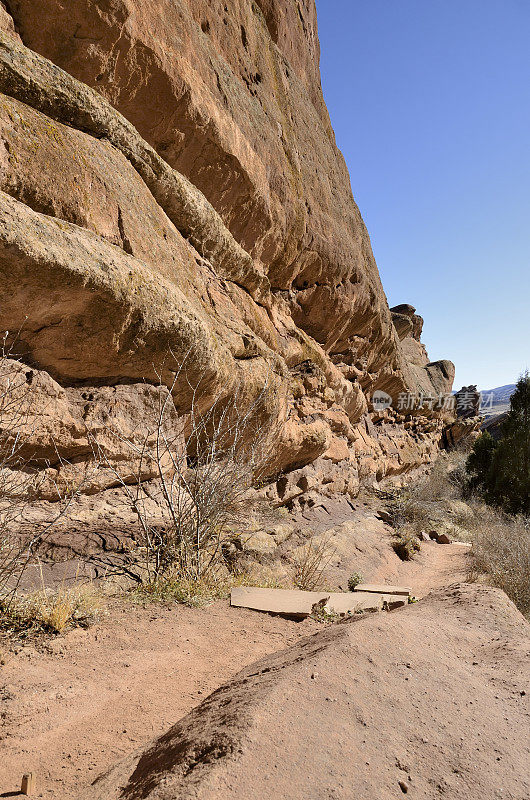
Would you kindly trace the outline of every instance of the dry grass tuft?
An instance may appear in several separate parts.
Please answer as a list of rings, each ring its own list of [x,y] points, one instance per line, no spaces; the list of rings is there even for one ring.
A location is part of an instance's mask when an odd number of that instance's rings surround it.
[[[176,602],[192,607],[201,607],[217,599],[226,598],[229,594],[231,586],[230,576],[218,577],[212,574],[200,578],[178,577],[159,578],[150,582],[146,582],[134,588],[131,594],[132,599],[137,601]]]
[[[530,520],[520,517],[513,518],[503,514],[483,504],[474,504],[475,518],[472,534],[472,554],[476,570],[480,573],[486,574],[492,584],[504,590],[508,596],[525,616],[530,618]]]
[[[71,587],[61,587],[57,590],[43,589],[35,593],[26,595],[16,595],[0,607],[0,628],[5,632],[15,634],[44,632],[58,634],[71,627],[87,627],[97,621],[107,611],[102,593],[91,583],[77,583]]]
[[[282,582],[280,577],[274,575],[272,571],[261,569],[256,564],[250,570],[236,574],[231,573],[226,569],[219,567],[200,577],[192,578],[176,574],[171,577],[164,577],[152,582],[140,584],[133,589],[130,595],[134,601],[175,602],[195,608],[202,607],[216,600],[229,598],[232,587],[249,585],[267,588],[282,588]]]

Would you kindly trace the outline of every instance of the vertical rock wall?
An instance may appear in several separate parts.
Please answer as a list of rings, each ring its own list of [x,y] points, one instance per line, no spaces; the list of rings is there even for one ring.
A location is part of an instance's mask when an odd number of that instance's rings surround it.
[[[405,391],[437,393],[450,390],[453,374],[451,362],[430,363],[418,337],[422,326],[407,306],[389,311],[363,220],[352,197],[347,169],[335,141],[320,85],[317,25],[314,0],[97,0],[10,0],[0,12],[0,326],[19,331],[23,360],[71,393],[152,382],[160,374],[168,385],[176,365],[186,356],[193,381],[202,381],[204,400],[242,390],[249,403],[267,387],[259,412],[278,431],[276,472],[313,469],[313,480],[334,490],[355,492],[361,478],[404,472],[429,460],[437,446],[444,420],[439,412],[404,414],[395,406],[375,415],[369,401],[374,389],[394,397]],[[189,385],[177,382],[174,401],[182,414],[190,407]]]

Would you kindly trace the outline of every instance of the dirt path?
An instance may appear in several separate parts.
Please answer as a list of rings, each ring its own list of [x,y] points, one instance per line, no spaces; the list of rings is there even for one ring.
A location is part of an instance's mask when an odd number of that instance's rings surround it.
[[[141,752],[130,755],[80,797],[84,800],[272,800],[396,800],[405,794],[413,800],[527,800],[530,796],[529,752],[530,708],[526,692],[530,678],[530,627],[501,590],[477,584],[457,584],[433,593],[414,605],[392,612],[351,617],[346,623],[323,627],[318,633],[291,647],[255,663],[221,688]]]
[[[413,594],[418,598],[422,598],[432,590],[444,588],[449,585],[456,582],[465,582],[468,578],[470,570],[470,563],[469,548],[459,544],[440,545],[433,541],[422,543],[420,553],[410,562],[401,562],[394,568],[384,565],[372,575],[371,581],[389,583],[395,582],[411,587]]]
[[[94,778],[126,754],[160,734],[199,703],[208,694],[248,664],[267,654],[273,653],[322,627],[310,620],[299,623],[230,607],[221,601],[205,609],[151,606],[145,609],[130,605],[117,605],[102,623],[86,631],[78,629],[49,642],[43,650],[27,647],[17,654],[9,656],[0,670],[0,701],[2,705],[2,757],[0,765],[0,797],[15,796],[23,771],[37,772],[41,798],[73,800]],[[425,544],[417,561],[402,564],[391,574],[374,574],[372,579],[410,583],[417,597],[432,589],[466,578],[468,556],[462,546]]]

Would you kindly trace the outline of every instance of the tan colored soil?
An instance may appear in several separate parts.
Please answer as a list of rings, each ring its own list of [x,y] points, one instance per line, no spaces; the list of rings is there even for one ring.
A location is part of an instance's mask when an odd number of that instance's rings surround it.
[[[60,800],[77,798],[79,790],[118,759],[161,733],[244,666],[264,655],[285,647],[318,627],[313,621],[298,623],[229,607],[228,602],[221,601],[204,609],[152,606],[145,609],[130,605],[116,606],[102,623],[85,631],[78,629],[50,641],[45,648],[26,647],[16,655],[7,656],[5,665],[0,668],[0,699],[2,706],[2,758],[0,762],[0,793],[16,791],[24,772],[33,771],[38,774],[39,797]]]
[[[530,627],[501,590],[477,584],[457,584],[433,593],[418,603],[393,612],[351,617],[245,669],[150,745],[125,759],[81,795],[82,800],[338,800],[394,800],[405,794],[416,800],[527,800],[530,796],[530,711],[527,693],[530,676]]]
[[[95,778],[121,758],[160,735],[201,702],[203,698],[255,660],[289,646],[308,634],[322,630],[322,625],[310,620],[301,623],[228,606],[228,601],[220,601],[204,609],[151,605],[145,609],[131,604],[116,604],[101,623],[87,631],[78,629],[38,646],[27,646],[6,656],[6,663],[0,669],[0,699],[2,703],[2,758],[0,764],[0,796],[9,796],[18,789],[23,771],[37,772],[40,797],[74,800]],[[468,556],[462,547],[427,544],[418,559],[385,576],[377,572],[369,578],[379,581],[408,583],[419,597],[428,589],[466,578]]]

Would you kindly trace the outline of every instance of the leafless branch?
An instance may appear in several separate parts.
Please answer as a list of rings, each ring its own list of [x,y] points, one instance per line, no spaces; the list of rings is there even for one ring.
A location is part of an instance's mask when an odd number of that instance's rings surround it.
[[[176,573],[187,579],[197,579],[206,575],[222,558],[222,544],[227,535],[240,521],[248,502],[249,489],[266,469],[272,430],[259,413],[263,399],[269,388],[266,382],[256,400],[247,405],[237,391],[228,399],[218,396],[206,404],[201,385],[189,386],[191,399],[189,408],[183,416],[177,413],[173,400],[176,385],[187,380],[183,361],[174,374],[172,385],[168,387],[160,383],[152,422],[140,436],[125,438],[115,433],[130,449],[135,458],[136,468],[134,474],[121,471],[100,451],[100,461],[112,470],[128,504],[138,518],[140,533],[140,546],[145,554],[145,573],[149,583]],[[154,464],[157,479],[146,483],[144,476]]]

